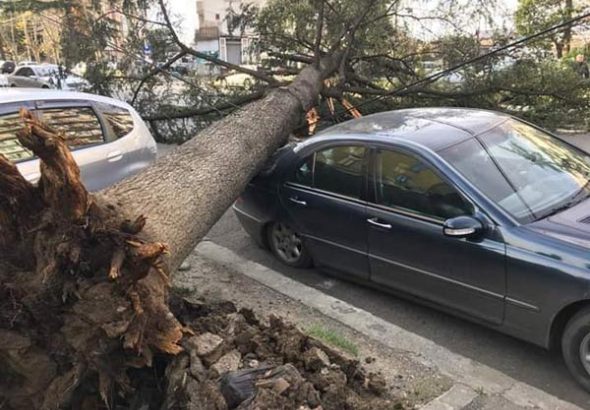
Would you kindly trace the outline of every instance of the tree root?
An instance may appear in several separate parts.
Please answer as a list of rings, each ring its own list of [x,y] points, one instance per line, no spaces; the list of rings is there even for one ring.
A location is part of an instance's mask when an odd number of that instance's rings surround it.
[[[168,308],[168,277],[161,259],[168,249],[165,244],[152,242],[140,234],[147,220],[142,216],[129,220],[118,214],[115,206],[94,198],[83,186],[79,170],[61,135],[48,127],[29,112],[21,110],[27,126],[17,134],[20,143],[40,158],[41,179],[37,187],[28,183],[12,163],[0,155],[0,399],[5,409],[54,409],[67,407],[82,400],[89,402],[91,396],[109,408],[115,393],[126,394],[132,390],[128,369],[152,365],[154,352],[174,354],[181,352],[182,327]],[[89,393],[87,384],[99,386]]]

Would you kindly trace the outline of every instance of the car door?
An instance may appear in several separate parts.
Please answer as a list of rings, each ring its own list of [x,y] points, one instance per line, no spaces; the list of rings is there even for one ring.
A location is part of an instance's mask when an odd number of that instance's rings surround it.
[[[92,191],[99,190],[120,180],[127,175],[127,163],[124,150],[120,145],[120,141],[113,141],[106,127],[97,114],[91,102],[82,100],[49,101],[37,101],[37,108],[43,120],[51,127],[63,132],[67,143],[72,151],[73,156],[80,168],[83,180],[87,188]]]
[[[366,196],[366,180],[368,149],[365,145],[356,143],[337,143],[330,146],[324,146],[307,155],[305,159],[298,163],[288,177],[286,182],[280,186],[280,197],[290,220],[304,240],[311,252],[316,264],[322,266],[334,269],[359,278],[368,279],[369,272],[367,255]]]
[[[93,102],[94,106],[106,127],[111,138],[109,145],[110,149],[109,155],[112,157],[122,154],[126,157],[126,176],[134,174],[144,169],[156,159],[157,150],[155,142],[149,130],[142,120],[135,121],[132,112],[126,108],[104,102]]]
[[[34,80],[35,75],[34,71],[29,67],[21,67],[15,72],[14,77],[14,83],[19,87],[37,87],[40,85]]]
[[[404,291],[495,324],[502,323],[506,288],[505,265],[505,246],[490,221],[486,221],[488,228],[483,237],[476,239],[461,239],[444,236],[443,231],[444,220],[463,215],[476,215],[481,221],[486,219],[462,193],[428,162],[414,153],[400,149],[377,147],[372,151],[371,182],[371,196],[367,208],[369,229],[368,234],[370,268],[372,282]]]

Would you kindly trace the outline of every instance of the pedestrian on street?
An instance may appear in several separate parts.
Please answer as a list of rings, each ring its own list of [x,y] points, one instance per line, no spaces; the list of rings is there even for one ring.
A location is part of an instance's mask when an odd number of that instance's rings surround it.
[[[585,56],[583,54],[579,54],[577,55],[576,56],[576,64],[575,68],[577,73],[584,79],[589,79],[590,77],[590,71],[588,65],[585,60]]]

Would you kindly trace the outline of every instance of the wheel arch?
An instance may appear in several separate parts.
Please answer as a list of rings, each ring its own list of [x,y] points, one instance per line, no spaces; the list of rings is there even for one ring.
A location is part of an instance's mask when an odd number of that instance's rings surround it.
[[[263,224],[261,228],[261,245],[266,249],[270,249],[269,234],[269,230],[274,222],[276,221],[272,220],[269,220],[264,223]]]
[[[590,299],[584,299],[569,304],[562,308],[553,319],[550,330],[548,347],[552,350],[561,347],[561,337],[569,320],[579,311],[584,308],[590,306]]]

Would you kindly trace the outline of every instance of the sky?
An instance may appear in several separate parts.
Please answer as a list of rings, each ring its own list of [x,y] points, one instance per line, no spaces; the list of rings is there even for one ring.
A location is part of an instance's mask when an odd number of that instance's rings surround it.
[[[178,32],[185,43],[192,44],[195,31],[197,27],[196,0],[168,0],[172,16],[174,21],[178,21],[180,25]],[[412,25],[411,29],[419,36],[427,38],[436,36],[444,33],[448,28],[441,26],[432,25],[431,22],[427,25]],[[496,23],[501,23],[511,24],[511,17],[517,6],[519,0],[499,0],[503,10],[496,18]],[[416,11],[416,4],[422,12],[427,13],[438,0],[407,0]],[[486,27],[479,27],[481,29],[485,31]],[[468,29],[475,29],[475,26]],[[153,15],[157,14],[154,10]],[[215,0],[221,2],[222,0]],[[470,0],[463,0],[468,2]]]

